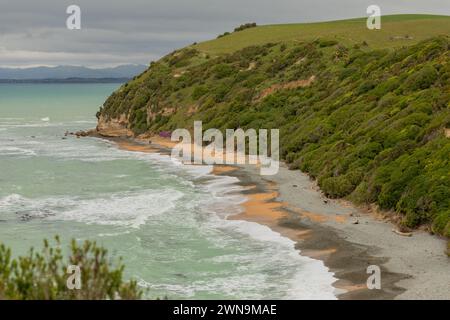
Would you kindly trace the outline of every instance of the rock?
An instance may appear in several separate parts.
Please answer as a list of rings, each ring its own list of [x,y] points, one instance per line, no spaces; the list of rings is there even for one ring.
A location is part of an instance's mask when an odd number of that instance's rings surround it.
[[[352,222],[352,224],[356,225],[359,224],[359,220],[358,219],[354,219]]]
[[[322,201],[326,204],[328,204],[329,201],[326,199]]]
[[[294,184],[293,187],[296,188],[299,186]]]
[[[74,134],[78,137],[85,137],[89,135],[89,133],[85,131],[78,131]]]
[[[24,214],[21,216],[20,215],[20,220],[26,222],[31,220],[32,218],[32,216],[30,214],[26,213]]]

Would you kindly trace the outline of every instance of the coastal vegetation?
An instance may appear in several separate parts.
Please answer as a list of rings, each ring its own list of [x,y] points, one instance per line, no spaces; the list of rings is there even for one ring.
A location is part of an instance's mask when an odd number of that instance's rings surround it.
[[[258,25],[255,23],[247,23],[240,25],[241,26],[235,28],[234,31],[235,32],[239,32],[247,29],[256,27]],[[225,33],[218,36],[218,38],[219,38],[230,35],[232,33],[228,32],[225,32]]]
[[[36,251],[32,248],[27,255],[14,258],[10,249],[0,243],[0,300],[8,299],[21,300],[53,300],[70,299],[93,300],[116,299],[140,299],[143,293],[135,281],[125,282],[123,278],[124,267],[120,260],[115,262],[108,258],[107,250],[99,246],[95,242],[87,241],[80,245],[73,239],[70,248],[70,253],[66,259],[57,236],[55,245],[51,245],[46,239],[41,251]],[[69,289],[67,283],[71,274],[67,272],[69,265],[78,266],[80,270],[80,287]]]
[[[293,170],[300,169],[318,181],[319,186],[328,197],[349,199],[359,204],[376,204],[383,210],[395,212],[404,227],[428,226],[430,231],[450,237],[450,38],[450,17],[408,15],[384,17],[382,31],[367,31],[363,20],[357,19],[325,23],[254,27],[214,40],[178,50],[151,64],[148,70],[124,85],[108,98],[97,115],[105,121],[122,118],[128,119],[124,125],[136,134],[168,132],[178,128],[192,128],[194,120],[202,121],[204,130],[211,128],[224,129],[251,128],[280,129],[281,156]]]

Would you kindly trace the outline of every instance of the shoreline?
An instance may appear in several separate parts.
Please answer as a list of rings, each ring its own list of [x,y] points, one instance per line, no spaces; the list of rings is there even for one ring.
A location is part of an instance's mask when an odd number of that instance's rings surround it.
[[[423,231],[414,231],[412,237],[405,237],[393,232],[394,225],[352,205],[339,200],[333,200],[325,198],[306,174],[299,171],[290,171],[282,162],[279,173],[274,176],[259,176],[257,167],[248,165],[214,165],[211,174],[237,177],[248,200],[243,204],[244,211],[228,219],[252,221],[266,226],[295,242],[299,254],[322,261],[338,280],[332,285],[342,293],[337,294],[337,299],[450,299],[450,294],[445,283],[450,283],[449,260],[445,253],[446,242],[438,237],[429,235]],[[97,134],[90,135],[115,142],[121,149],[140,152],[154,152],[170,154],[170,149],[176,144],[169,139],[158,137],[131,138],[117,135]],[[376,265],[381,267],[381,290],[367,290],[366,282],[369,275],[366,268],[370,265]]]
[[[281,209],[285,211],[286,216],[278,221],[276,228],[285,228],[287,236],[296,236],[297,246],[303,255],[322,260],[339,280],[334,284],[336,288],[344,289],[348,292],[339,295],[338,299],[450,299],[450,293],[448,289],[450,260],[445,253],[446,240],[440,237],[431,235],[421,230],[414,230],[411,237],[402,236],[394,232],[396,226],[389,220],[384,220],[356,207],[338,200],[327,199],[316,190],[314,182],[305,174],[299,171],[291,171],[282,163],[278,175],[263,177],[259,176],[256,168],[247,165],[242,167],[240,173],[243,182],[248,177],[253,182],[267,183],[277,186],[278,196],[272,200],[281,204]],[[368,265],[378,265],[381,269],[381,290],[368,290],[366,286],[367,279],[370,275],[366,273]]]

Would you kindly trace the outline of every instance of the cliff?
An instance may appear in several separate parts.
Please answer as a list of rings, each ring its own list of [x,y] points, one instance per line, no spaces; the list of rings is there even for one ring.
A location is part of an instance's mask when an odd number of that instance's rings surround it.
[[[315,24],[305,27],[311,33],[308,39],[293,32],[288,38],[285,31],[279,33],[279,38],[268,32],[268,27],[258,27],[224,36],[219,39],[178,50],[151,64],[149,69],[120,88],[107,100],[98,114],[100,131],[118,135],[137,135],[192,127],[194,119],[203,121],[203,129],[280,128],[281,157],[294,169],[301,169],[317,179],[320,186],[327,196],[334,198],[344,197],[360,204],[376,203],[382,210],[393,210],[407,227],[428,226],[431,231],[450,236],[450,142],[448,135],[450,124],[450,63],[449,17],[423,18],[400,16],[386,20],[396,24],[381,32],[348,29],[355,21],[329,23],[335,27],[329,35]],[[266,34],[271,41],[262,41],[259,33]],[[247,42],[243,45],[241,39],[247,35]],[[229,46],[223,49],[228,40]]]

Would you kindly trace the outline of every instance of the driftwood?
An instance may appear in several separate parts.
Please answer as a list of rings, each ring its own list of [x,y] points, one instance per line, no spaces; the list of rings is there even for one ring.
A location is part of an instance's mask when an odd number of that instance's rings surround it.
[[[402,232],[396,229],[392,229],[393,232],[401,236],[410,237],[412,236],[412,233],[410,232]]]

